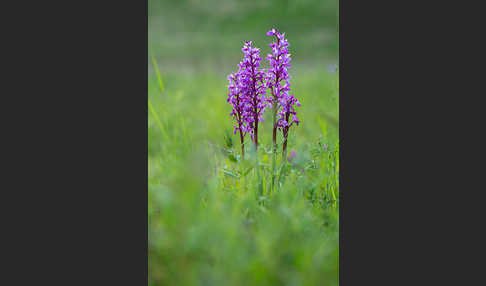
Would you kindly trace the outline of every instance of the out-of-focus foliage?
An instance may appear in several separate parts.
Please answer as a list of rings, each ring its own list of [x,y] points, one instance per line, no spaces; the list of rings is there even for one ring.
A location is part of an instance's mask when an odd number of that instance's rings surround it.
[[[149,0],[149,50],[157,56],[162,69],[166,71],[176,69],[195,72],[201,69],[213,69],[220,70],[227,74],[234,69],[236,64],[241,58],[241,49],[245,40],[253,40],[256,46],[262,49],[262,55],[266,54],[269,42],[266,32],[273,27],[278,27],[280,31],[284,31],[291,44],[290,49],[293,60],[293,65],[302,65],[320,68],[323,63],[338,63],[338,0],[294,0],[269,0],[247,1],[225,0]]]
[[[220,0],[198,1],[149,1],[149,47],[150,51],[148,88],[149,110],[148,126],[149,178],[148,202],[149,238],[149,285],[338,285],[338,209],[339,205],[338,110],[338,73],[328,71],[328,64],[337,62],[337,1],[224,1]],[[296,155],[282,168],[280,153],[278,157],[277,187],[271,192],[271,117],[266,113],[258,142],[263,146],[256,157],[248,138],[246,160],[241,161],[239,138],[232,133],[231,106],[226,102],[227,92],[226,74],[234,70],[241,57],[241,47],[244,39],[253,39],[265,55],[269,50],[265,32],[274,24],[287,33],[293,60],[290,70],[292,89],[302,105],[297,109],[302,125],[292,128],[289,140],[289,154]],[[154,69],[154,63],[159,67],[159,72]]]

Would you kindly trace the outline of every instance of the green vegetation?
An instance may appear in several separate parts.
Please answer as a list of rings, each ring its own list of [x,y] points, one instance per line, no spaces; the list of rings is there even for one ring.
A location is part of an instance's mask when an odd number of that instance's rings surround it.
[[[149,45],[148,114],[149,190],[148,194],[149,246],[149,285],[338,285],[339,166],[338,115],[339,94],[337,73],[328,71],[328,64],[337,63],[337,2],[299,1],[297,5],[291,1],[259,1],[254,3],[229,1],[168,1],[158,2],[149,0]],[[274,23],[285,32],[291,44],[292,62],[292,89],[302,105],[297,110],[302,125],[293,128],[289,142],[289,154],[294,150],[295,156],[284,162],[277,156],[276,186],[271,190],[272,140],[271,114],[267,112],[259,136],[261,147],[256,155],[247,135],[245,160],[240,159],[239,137],[233,134],[233,122],[229,115],[231,107],[227,102],[227,74],[234,70],[241,57],[242,38],[254,39],[264,56],[269,50],[265,33]]]

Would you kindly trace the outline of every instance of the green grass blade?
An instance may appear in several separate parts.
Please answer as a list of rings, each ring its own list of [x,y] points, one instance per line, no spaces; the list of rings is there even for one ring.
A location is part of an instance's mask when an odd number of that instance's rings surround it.
[[[161,77],[157,62],[155,57],[152,54],[152,60],[154,68],[154,69],[158,82],[161,93],[163,93],[164,89],[163,80],[162,82],[162,77]]]
[[[159,128],[161,132],[165,139],[168,139],[168,136],[164,128],[163,127],[158,115],[154,109],[151,103],[150,98],[148,101],[148,105],[152,115],[156,121]]]

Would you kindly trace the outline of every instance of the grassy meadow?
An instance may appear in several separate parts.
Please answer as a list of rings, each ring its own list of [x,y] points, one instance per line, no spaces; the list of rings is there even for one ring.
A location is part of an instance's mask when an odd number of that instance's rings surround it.
[[[337,1],[221,1],[149,1],[148,140],[148,221],[149,285],[338,285],[339,165],[338,111],[339,107],[338,72],[331,66],[338,63]],[[239,136],[233,134],[233,121],[229,114],[232,108],[227,101],[227,75],[235,70],[242,57],[241,49],[244,40],[252,40],[261,50],[262,59],[269,52],[271,39],[264,34],[275,25],[286,34],[292,56],[291,78],[292,91],[302,104],[297,110],[301,125],[291,127],[288,151],[293,157],[282,159],[280,132],[276,168],[272,168],[272,119],[268,110],[259,132],[260,149],[255,151],[247,135],[245,160],[240,157]]]

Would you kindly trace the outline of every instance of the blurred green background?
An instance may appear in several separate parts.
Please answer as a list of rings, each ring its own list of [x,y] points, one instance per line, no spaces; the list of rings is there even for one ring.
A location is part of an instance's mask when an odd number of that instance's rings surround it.
[[[226,74],[234,70],[241,57],[241,49],[244,40],[251,40],[267,54],[269,39],[265,34],[270,28],[278,26],[280,30],[285,32],[290,41],[293,58],[293,71],[310,68],[325,70],[327,64],[338,64],[338,0],[332,0],[319,1],[315,0],[286,1],[280,0],[242,1],[230,0],[173,0],[159,1],[149,0],[149,49],[157,58],[161,64],[161,71],[185,71],[198,72],[205,70],[220,72]]]
[[[339,80],[335,66],[338,62],[338,0],[319,1],[315,0],[288,1],[280,0],[244,1],[226,0],[149,0],[148,22],[149,44],[148,90],[149,110],[148,126],[149,202],[149,285],[338,285],[338,186],[339,160],[338,156]],[[274,27],[286,33],[292,58],[290,71],[292,91],[302,104],[297,110],[302,125],[291,129],[288,149],[296,154],[288,167],[279,171],[281,180],[277,191],[270,191],[269,184],[271,173],[271,117],[267,113],[260,132],[261,149],[257,155],[248,150],[247,161],[239,160],[239,138],[232,134],[231,108],[227,102],[227,74],[235,71],[242,56],[241,48],[245,40],[252,40],[261,50],[262,59],[270,52],[267,31]],[[263,179],[263,194],[258,188]],[[261,166],[259,176],[255,166]]]

